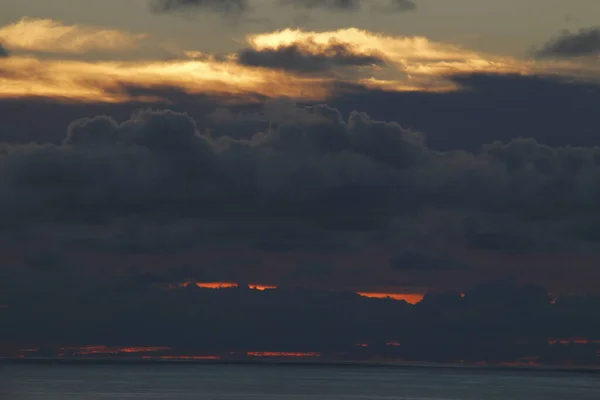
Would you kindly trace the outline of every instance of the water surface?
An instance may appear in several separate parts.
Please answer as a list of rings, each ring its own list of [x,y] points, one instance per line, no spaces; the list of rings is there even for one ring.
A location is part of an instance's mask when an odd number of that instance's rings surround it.
[[[593,374],[445,369],[358,367],[219,365],[115,365],[80,366],[64,365],[0,365],[0,400],[40,400],[153,399],[182,399],[249,400],[318,399],[438,400],[600,400],[600,376]]]

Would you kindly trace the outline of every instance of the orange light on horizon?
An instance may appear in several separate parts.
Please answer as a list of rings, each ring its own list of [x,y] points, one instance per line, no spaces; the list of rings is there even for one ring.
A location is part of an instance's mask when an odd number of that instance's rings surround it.
[[[232,288],[236,288],[239,286],[237,283],[229,282],[196,282],[195,285],[200,288],[211,289],[219,289]]]
[[[372,298],[382,298],[380,299],[388,298],[399,301],[403,300],[410,304],[416,304],[422,300],[425,294],[413,293],[392,293],[370,292],[355,292],[363,297]],[[185,283],[172,284],[168,285],[170,289],[185,288],[191,285],[195,285],[200,288],[207,289],[223,289],[238,288],[244,285],[234,282],[183,282]],[[275,285],[268,285],[252,283],[246,285],[249,289],[261,291],[269,290],[279,288]]]
[[[424,294],[413,294],[403,293],[405,294],[397,293],[389,293],[367,292],[357,292],[360,296],[370,298],[376,298],[383,299],[387,298],[395,300],[403,300],[410,304],[416,304],[420,302],[424,298]]]
[[[98,346],[84,346],[80,347],[61,347],[60,349],[62,353],[69,351],[73,355],[78,355],[82,356],[91,355],[104,355],[131,354],[153,352],[158,352],[171,350],[173,348],[167,347],[127,347],[119,348],[121,347]]]

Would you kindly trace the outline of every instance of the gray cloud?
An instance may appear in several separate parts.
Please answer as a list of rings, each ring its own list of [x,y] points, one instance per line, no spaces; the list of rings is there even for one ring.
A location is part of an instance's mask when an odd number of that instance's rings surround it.
[[[256,50],[252,49],[245,49],[238,53],[238,59],[240,64],[251,66],[263,67],[308,73],[329,71],[337,67],[353,67],[379,65],[385,63],[383,56],[372,54],[358,54],[347,44],[337,44],[333,43],[326,46],[309,46],[296,44],[275,49]]]
[[[5,58],[10,56],[10,54],[8,50],[0,43],[0,58]]]
[[[280,0],[281,4],[293,6],[297,8],[314,9],[318,8],[330,10],[353,11],[359,10],[362,2],[361,0]]]
[[[76,120],[70,124],[62,145],[7,145],[0,155],[2,213],[5,223],[73,222],[102,224],[117,218],[137,216],[150,220],[204,220],[209,217],[220,223],[202,230],[144,232],[134,226],[117,237],[88,242],[87,246],[123,253],[147,253],[162,242],[169,243],[161,252],[177,252],[199,242],[212,244],[235,236],[255,249],[272,252],[345,252],[352,247],[348,241],[322,232],[365,232],[381,230],[400,217],[420,211],[439,210],[461,216],[467,209],[475,223],[457,230],[471,249],[512,253],[550,248],[559,240],[580,240],[574,232],[595,232],[593,227],[581,225],[581,215],[600,212],[600,149],[596,147],[550,147],[529,139],[516,139],[507,143],[495,142],[476,152],[456,151],[436,152],[426,147],[423,136],[403,128],[396,123],[373,120],[364,113],[354,112],[345,120],[336,109],[323,105],[299,108],[290,101],[274,101],[259,113],[242,115],[239,121],[254,120],[258,131],[250,135],[212,137],[188,115],[169,111],[140,111],[121,124],[106,116]],[[247,221],[274,221],[289,220],[289,228],[275,227],[261,231]],[[220,120],[234,120],[235,113],[220,111]],[[269,129],[264,120],[272,121]]]
[[[600,54],[600,28],[596,27],[584,28],[576,32],[564,31],[563,33],[547,42],[542,48],[536,51],[535,55],[540,58],[563,57],[578,57],[596,54]]]
[[[363,5],[369,2],[364,0],[279,0],[279,4],[292,6],[296,8],[309,9],[321,9],[333,11],[359,11]],[[377,0],[372,3],[374,11],[397,12],[411,11],[416,9],[416,3],[412,0],[389,0],[385,1]]]
[[[405,12],[412,11],[416,10],[417,6],[416,2],[413,0],[390,0],[387,4],[376,1],[372,8],[373,11],[382,12]]]
[[[252,9],[250,0],[152,0],[150,4],[152,10],[159,13],[190,10],[194,10],[222,13],[228,15],[237,15],[248,12]],[[275,0],[277,5],[286,6],[290,6],[297,9],[303,9],[307,10],[318,9],[333,11],[349,11],[347,12],[359,11],[365,2],[365,0]],[[416,3],[412,0],[389,0],[382,5],[378,0],[374,2],[372,9],[376,11],[397,12],[411,11],[416,9]]]
[[[228,14],[239,14],[248,11],[250,7],[248,0],[154,0],[151,4],[152,10],[156,12],[168,12],[179,11],[189,9],[196,9],[204,11]]]

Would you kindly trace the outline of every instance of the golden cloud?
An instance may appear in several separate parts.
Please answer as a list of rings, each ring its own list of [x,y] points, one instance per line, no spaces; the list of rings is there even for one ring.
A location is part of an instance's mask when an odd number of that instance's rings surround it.
[[[193,95],[198,94],[221,95],[250,102],[258,96],[273,97],[287,96],[297,100],[319,101],[328,98],[339,81],[392,91],[424,91],[435,92],[456,90],[458,86],[447,76],[459,73],[513,73],[530,74],[542,72],[569,75],[578,70],[571,65],[542,63],[474,52],[451,44],[435,42],[423,37],[405,37],[387,36],[351,28],[325,32],[309,32],[288,29],[269,33],[247,36],[247,44],[255,50],[274,49],[284,46],[297,45],[308,51],[313,48],[317,51],[331,44],[345,44],[357,54],[381,54],[389,64],[384,67],[361,68],[359,72],[346,78],[327,76],[304,76],[280,70],[240,65],[234,55],[217,56],[197,51],[182,52],[182,58],[168,61],[78,61],[70,59],[42,59],[17,54],[12,57],[0,59],[0,98],[13,98],[37,96],[75,101],[98,102],[160,101],[158,92],[165,87]],[[145,35],[130,35],[117,31],[64,25],[48,20],[23,19],[19,23],[0,28],[0,38],[11,48],[72,53],[96,49],[116,50],[134,46]],[[142,95],[127,88],[148,89],[145,93],[151,93],[154,88],[156,95]],[[598,67],[589,66],[585,73],[598,75]],[[32,27],[28,33],[26,27]]]
[[[499,73],[514,72],[527,72],[528,68],[514,59],[477,53],[448,43],[434,42],[425,37],[410,37],[388,36],[354,28],[333,31],[319,32],[308,32],[295,29],[286,29],[270,33],[251,35],[246,39],[255,50],[275,49],[293,45],[298,45],[309,49],[315,46],[326,46],[330,44],[341,44],[349,46],[358,54],[381,54],[394,65],[397,70],[416,75],[440,75],[461,72],[495,72]]]
[[[242,67],[231,61],[220,62],[209,60],[183,60],[159,62],[92,62],[65,60],[41,60],[29,57],[13,57],[0,60],[0,97],[24,97],[39,96],[91,102],[106,102],[113,103],[133,101],[161,101],[158,97],[134,95],[127,90],[128,87],[152,89],[173,88],[188,94],[202,94],[227,95],[236,97],[252,95],[273,96],[287,96],[293,98],[320,99],[326,97],[329,83],[323,80],[300,78],[276,71],[267,71]]]
[[[108,51],[121,51],[130,50],[136,47],[140,41],[148,36],[144,34],[134,34],[115,30],[89,26],[71,25],[66,25],[61,22],[50,19],[23,18],[15,23],[0,28],[0,40],[4,45],[12,50],[19,50],[54,53],[82,53],[93,50]]]

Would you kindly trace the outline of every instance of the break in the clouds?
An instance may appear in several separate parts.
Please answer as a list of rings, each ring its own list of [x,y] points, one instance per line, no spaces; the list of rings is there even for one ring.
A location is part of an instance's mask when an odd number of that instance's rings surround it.
[[[260,50],[252,49],[246,49],[238,52],[238,61],[244,65],[294,71],[302,73],[321,72],[328,71],[338,67],[361,67],[385,64],[385,60],[383,55],[356,52],[347,44],[333,42],[325,45],[319,45],[315,43],[307,42],[306,43],[283,46],[272,49],[268,48]]]
[[[566,31],[546,43],[541,49],[537,50],[536,55],[541,58],[550,58],[552,57],[567,58],[587,56],[600,54],[600,28],[595,27],[585,28],[575,32]]]
[[[91,51],[127,51],[135,48],[148,35],[142,34],[133,34],[117,30],[98,27],[74,25],[67,25],[61,22],[48,19],[24,18],[18,21],[0,28],[0,39],[6,46],[15,51],[29,51],[45,53],[83,53]]]

